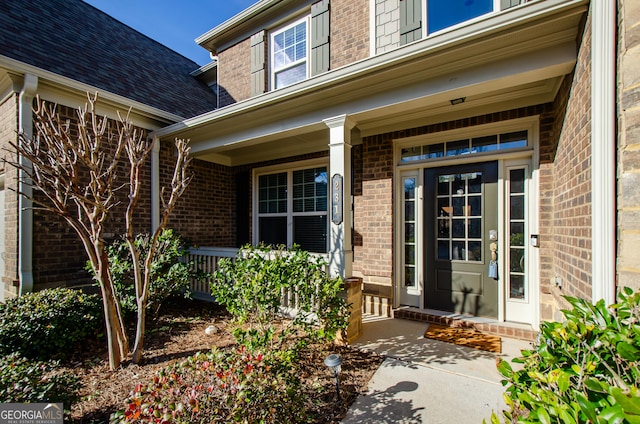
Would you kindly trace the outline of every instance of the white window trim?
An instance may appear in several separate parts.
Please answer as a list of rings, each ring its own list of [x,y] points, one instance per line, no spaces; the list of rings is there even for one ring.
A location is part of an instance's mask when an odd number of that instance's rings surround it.
[[[269,40],[269,64],[268,66],[269,72],[270,90],[275,90],[276,88],[275,78],[276,76],[274,52],[274,45],[275,47],[274,39],[276,35],[305,21],[306,29],[306,54],[304,62],[305,62],[305,80],[309,78],[310,70],[310,16],[308,15],[301,18],[274,29],[270,31]],[[285,70],[300,64],[303,61],[297,61],[286,66],[278,70],[279,71]]]
[[[328,158],[314,159],[287,163],[257,168],[253,168],[252,185],[252,235],[253,245],[259,244],[259,218],[265,215],[274,216],[287,216],[287,247],[290,248],[293,244],[293,216],[309,216],[324,215],[320,212],[293,212],[292,183],[292,175],[294,171],[326,166],[328,179],[329,177],[329,163]],[[266,175],[287,172],[287,213],[274,213],[261,215],[259,212],[259,176]],[[329,195],[330,191],[328,187],[327,192],[327,209],[324,213],[327,217],[327,244],[326,249],[329,250],[330,222],[328,210],[329,208]]]

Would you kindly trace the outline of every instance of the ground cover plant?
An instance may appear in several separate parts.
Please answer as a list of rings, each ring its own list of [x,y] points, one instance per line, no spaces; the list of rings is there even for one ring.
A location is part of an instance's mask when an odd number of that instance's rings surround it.
[[[498,369],[505,378],[504,382],[507,386],[505,397],[509,410],[503,412],[507,422],[533,423],[640,423],[640,298],[640,293],[625,287],[619,295],[619,302],[607,308],[602,300],[594,305],[585,300],[566,296],[573,309],[563,311],[566,320],[562,322],[542,322],[539,340],[533,349],[523,351],[521,357],[514,360],[519,366],[516,372],[507,361],[499,361]],[[491,423],[500,423],[500,418],[494,414]]]

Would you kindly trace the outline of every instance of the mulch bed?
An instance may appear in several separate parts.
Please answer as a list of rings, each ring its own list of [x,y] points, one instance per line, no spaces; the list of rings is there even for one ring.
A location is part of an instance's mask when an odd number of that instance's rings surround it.
[[[137,383],[145,383],[151,380],[157,371],[176,361],[181,361],[198,352],[207,351],[215,346],[222,348],[236,344],[233,336],[227,331],[229,318],[225,311],[216,305],[206,302],[185,300],[175,303],[154,323],[149,322],[145,342],[144,360],[142,364],[125,363],[116,371],[109,371],[105,342],[86,345],[64,364],[70,371],[81,377],[83,388],[81,392],[82,400],[72,407],[71,418],[73,423],[108,423],[110,414],[124,408],[126,399]],[[303,379],[307,408],[317,423],[339,423],[359,394],[366,391],[369,380],[382,361],[382,357],[346,346],[330,344],[314,346],[306,351],[300,361],[298,371]],[[327,355],[338,352],[344,360],[340,377],[341,401],[337,400],[335,394],[335,381],[323,362]],[[209,337],[204,330],[212,324],[216,326],[217,332]]]

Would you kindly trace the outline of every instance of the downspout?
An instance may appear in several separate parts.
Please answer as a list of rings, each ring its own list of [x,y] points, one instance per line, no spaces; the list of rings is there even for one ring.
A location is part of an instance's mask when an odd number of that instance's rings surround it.
[[[616,84],[616,1],[594,1],[590,4],[592,9],[591,26],[592,31],[591,86],[591,123],[592,197],[591,202],[592,208],[592,299],[594,303],[603,298],[607,306],[616,302],[616,133],[616,106],[615,102]]]
[[[158,228],[160,221],[160,184],[159,177],[160,179],[159,163],[160,141],[158,137],[153,137],[153,145],[151,153],[151,235]]]
[[[33,192],[27,173],[23,170],[18,171],[18,194],[19,234],[18,266],[19,280],[19,296],[33,291],[33,214],[31,197]],[[33,102],[38,86],[38,77],[30,74],[24,74],[24,84],[19,96],[19,131],[28,139],[33,139]],[[23,169],[29,170],[33,167],[31,162],[20,154],[18,160]]]

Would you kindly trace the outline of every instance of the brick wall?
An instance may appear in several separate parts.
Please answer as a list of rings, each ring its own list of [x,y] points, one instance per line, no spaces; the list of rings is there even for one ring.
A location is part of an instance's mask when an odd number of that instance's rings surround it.
[[[369,0],[331,0],[330,31],[330,56],[330,69],[335,69],[369,57]]]
[[[251,52],[250,39],[246,39],[230,48],[218,53],[218,59],[219,106],[223,107],[247,99],[251,97]]]
[[[376,0],[376,31],[376,53],[379,54],[391,50],[400,46],[400,33],[399,29],[400,15],[400,11],[399,0]]]
[[[18,233],[17,229],[18,221],[18,198],[15,192],[17,172],[14,168],[9,166],[5,167],[4,162],[0,164],[5,176],[5,187],[4,191],[5,205],[1,215],[5,222],[5,237],[2,242],[4,246],[4,261],[4,274],[0,276],[0,290],[4,291],[5,298],[15,296],[18,292],[14,284],[18,279]],[[18,94],[7,97],[0,107],[0,148],[2,152],[1,156],[9,160],[16,158],[9,154],[4,149],[9,148],[8,141],[17,141],[16,132],[18,128]]]
[[[573,74],[566,77],[554,104],[555,115],[553,132],[557,146],[541,156],[540,174],[541,194],[541,218],[540,227],[543,232],[541,250],[542,266],[541,279],[541,320],[561,320],[560,309],[567,306],[561,295],[568,295],[591,299],[592,287],[591,274],[591,169],[590,82],[591,78],[590,63],[590,48],[591,42],[590,23],[586,21],[580,42],[577,63]],[[563,282],[561,290],[551,281],[557,277]]]
[[[617,196],[618,210],[618,285],[640,289],[640,256],[637,251],[640,244],[640,109],[638,101],[640,97],[640,41],[640,2],[627,0],[619,0],[618,54],[619,58],[618,67],[619,72],[617,100],[619,105],[618,126],[618,192]]]
[[[174,229],[198,246],[223,247],[230,247],[235,246],[235,221],[234,217],[235,193],[231,170],[229,167],[199,160],[192,160],[192,169],[194,177],[183,195],[179,200],[170,218],[168,226]],[[161,169],[161,186],[169,186],[175,159],[175,148],[172,143],[167,143],[162,146],[160,157]]]

